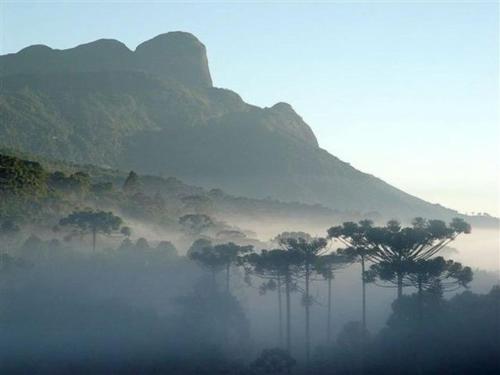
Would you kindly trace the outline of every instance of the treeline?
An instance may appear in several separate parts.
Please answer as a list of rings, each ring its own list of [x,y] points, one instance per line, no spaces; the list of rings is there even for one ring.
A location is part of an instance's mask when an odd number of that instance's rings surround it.
[[[458,218],[448,223],[417,218],[407,227],[393,220],[379,226],[368,219],[329,227],[320,238],[304,232],[283,232],[265,244],[254,239],[252,233],[215,219],[214,202],[224,200],[224,193],[215,190],[203,195],[197,189],[187,191],[173,178],[162,192],[133,172],[111,181],[80,172],[49,172],[36,163],[0,155],[0,335],[0,366],[8,373],[20,371],[41,373],[92,372],[243,374],[318,373],[397,373],[496,373],[499,369],[499,289],[495,286],[488,295],[465,292],[447,300],[444,293],[468,287],[474,277],[471,268],[444,257],[443,250],[459,236],[470,233],[470,225]],[[357,287],[343,292],[355,295],[361,306],[336,335],[333,326],[339,326],[339,317],[335,314],[337,282],[359,270]],[[375,333],[369,326],[369,295],[375,287],[395,289],[392,311],[383,330]],[[267,328],[266,347],[257,345],[249,319],[251,307],[272,300],[271,315],[256,318]],[[163,232],[164,239],[149,239],[141,226],[170,228],[181,234],[182,242],[175,241]],[[316,337],[312,326],[320,326],[324,336]],[[316,306],[326,310],[319,321]]]
[[[180,256],[172,242],[164,241],[152,247],[144,237],[132,242],[132,231],[120,217],[110,212],[83,209],[60,218],[58,230],[72,236],[88,235],[93,239],[90,253],[73,252],[66,242],[56,240],[44,241],[32,236],[17,250],[1,256],[3,280],[1,325],[3,332],[3,362],[7,370],[43,368],[50,372],[70,367],[83,371],[172,371],[180,373],[241,373],[245,374],[314,373],[457,373],[474,370],[488,372],[498,369],[499,341],[494,332],[498,328],[499,289],[495,288],[487,295],[461,294],[448,301],[443,298],[445,292],[468,286],[473,276],[470,268],[439,256],[440,252],[459,235],[469,233],[471,227],[459,218],[448,224],[438,220],[415,219],[411,226],[405,227],[393,220],[380,227],[367,220],[357,223],[349,222],[329,228],[324,237],[313,237],[303,232],[284,232],[273,239],[274,248],[257,250],[252,245],[215,241],[202,237],[193,242],[185,256]],[[252,332],[240,300],[245,287],[232,284],[242,279],[247,288],[258,288],[260,294],[274,294],[276,315],[268,319],[278,327],[274,348],[264,349],[259,355],[252,345]],[[355,263],[360,265],[359,292],[362,308],[334,339],[331,324],[337,319],[332,313],[334,280],[342,276],[339,271]],[[366,286],[371,283],[384,287],[395,287],[396,297],[386,327],[374,336],[366,323]],[[325,302],[328,313],[323,323],[327,341],[312,337],[310,325],[316,319],[312,307]],[[102,235],[117,235],[126,237],[118,248],[99,251],[98,237]],[[293,323],[297,307],[292,301],[292,294],[300,298],[304,319],[302,328]],[[76,352],[57,350],[64,340],[74,343]],[[310,287],[324,282],[326,295],[313,294]],[[18,334],[20,320],[33,322],[29,331]],[[305,331],[304,340],[294,344],[294,331]],[[19,362],[26,354],[37,359],[29,364]],[[40,344],[48,344],[47,351],[39,351]],[[118,352],[111,349],[120,342]],[[63,281],[72,280],[69,287]]]
[[[302,222],[313,222],[322,226],[333,221],[359,220],[365,218],[380,219],[380,214],[373,212],[365,214],[358,212],[341,212],[317,205],[309,205],[291,202],[287,203],[269,199],[253,199],[233,196],[218,189],[205,190],[199,187],[188,185],[173,177],[139,176],[133,172],[128,173],[89,165],[79,165],[37,158],[42,163],[30,161],[26,155],[21,158],[4,154],[0,152],[0,216],[5,217],[17,217],[18,221],[45,223],[56,220],[58,215],[66,214],[77,208],[86,206],[104,208],[117,212],[123,216],[177,230],[178,218],[187,214],[205,214],[215,221],[227,218],[232,221],[237,218],[249,220],[269,220],[292,219]],[[126,180],[138,182],[129,189],[125,189]],[[227,226],[218,230],[228,230]]]
[[[260,290],[264,293],[270,290],[276,291],[278,304],[278,322],[280,329],[280,346],[291,352],[291,312],[290,293],[295,292],[302,294],[302,304],[305,310],[305,363],[307,369],[310,365],[311,351],[310,323],[311,315],[310,308],[316,301],[310,291],[311,282],[319,276],[328,283],[327,307],[328,313],[325,329],[329,340],[331,340],[331,309],[332,303],[331,284],[337,270],[356,262],[361,262],[361,291],[362,305],[360,333],[361,338],[368,335],[366,323],[366,284],[372,282],[397,287],[397,304],[402,302],[404,287],[412,287],[417,290],[417,306],[419,319],[423,320],[426,313],[426,295],[442,296],[445,291],[467,286],[472,279],[472,270],[456,262],[437,256],[440,250],[462,233],[470,233],[470,226],[461,219],[455,219],[447,226],[443,221],[417,218],[411,227],[402,227],[397,221],[391,221],[382,227],[376,227],[368,220],[358,223],[347,222],[340,226],[329,228],[327,238],[314,238],[306,233],[296,232],[284,232],[274,239],[279,248],[254,253],[249,246],[239,246],[232,243],[212,246],[208,243],[196,242],[188,253],[189,257],[210,270],[214,281],[216,272],[225,272],[226,292],[230,292],[230,266],[242,266],[248,276],[255,276],[264,280]],[[336,240],[346,246],[337,250],[327,249],[330,240]],[[283,320],[285,328],[284,343],[282,330]]]
[[[36,225],[39,232],[57,229],[61,217],[69,215],[74,211],[90,211],[99,210],[116,212],[120,216],[162,229],[196,235],[204,234],[225,239],[239,232],[239,236],[249,237],[252,233],[226,223],[222,220],[216,218],[217,212],[214,202],[202,189],[190,187],[173,178],[165,180],[150,182],[151,178],[141,178],[132,171],[125,178],[113,171],[106,173],[102,170],[90,169],[94,176],[82,171],[58,171],[50,172],[38,163],[0,154],[0,224],[31,228]]]

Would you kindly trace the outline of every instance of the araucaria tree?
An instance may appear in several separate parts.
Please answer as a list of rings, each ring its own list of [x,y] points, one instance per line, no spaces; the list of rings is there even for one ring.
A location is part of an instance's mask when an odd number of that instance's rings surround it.
[[[230,242],[230,243],[215,245],[207,244],[201,247],[192,247],[192,251],[188,252],[191,259],[197,261],[202,266],[210,271],[212,275],[214,286],[217,273],[225,269],[225,276],[226,292],[230,293],[230,271],[232,266],[237,266],[242,264],[244,255],[253,251],[253,246],[241,246]]]
[[[369,275],[373,276],[375,272],[386,271],[390,269],[390,273],[385,274],[385,281],[390,282],[397,287],[398,300],[403,295],[404,279],[408,274],[410,264],[417,261],[430,259],[436,255],[447,245],[462,233],[470,233],[470,225],[460,218],[455,218],[448,226],[442,220],[427,220],[420,218],[415,218],[410,227],[403,227],[395,220],[389,221],[386,226],[374,227],[370,221],[362,221],[358,224],[354,223],[345,223],[341,226],[333,227],[328,230],[329,237],[337,239],[348,246],[347,253],[357,254],[361,259],[363,276],[363,287]],[[372,273],[365,273],[365,261],[373,262]],[[365,318],[365,288],[363,288],[363,323],[366,327]]]
[[[419,260],[410,264],[403,285],[415,287],[420,294],[429,289],[445,291],[452,291],[462,287],[466,287],[472,281],[473,273],[470,267],[464,266],[460,263],[452,260],[446,260],[441,256],[427,260]],[[380,274],[385,274],[382,270]]]
[[[134,171],[130,171],[123,185],[123,190],[126,194],[131,195],[133,195],[140,192],[142,188],[142,185],[140,181],[139,177]]]
[[[452,260],[446,260],[441,256],[427,260],[421,259],[408,264],[406,276],[403,281],[404,286],[410,286],[417,289],[418,303],[418,318],[421,322],[423,314],[424,293],[428,291],[440,293],[455,290],[462,287],[466,288],[473,278],[473,273],[470,267],[464,266],[460,263]],[[392,270],[390,267],[386,269],[384,265],[378,265],[377,275],[383,280],[392,279]]]
[[[304,285],[303,304],[305,308],[305,330],[306,360],[309,364],[310,354],[310,308],[312,304],[312,298],[310,292],[311,277],[316,268],[314,268],[318,256],[322,250],[326,247],[327,243],[326,239],[322,238],[312,238],[308,235],[288,235],[285,233],[279,236],[279,242],[281,246],[289,252],[297,254],[298,263],[296,264],[298,273],[304,280]]]
[[[188,234],[192,236],[199,236],[202,232],[211,228],[215,226],[215,224],[209,216],[201,214],[188,214],[179,218],[179,223],[183,231]]]
[[[244,262],[247,275],[254,275],[264,280],[259,289],[261,296],[269,291],[277,291],[278,309],[278,317],[279,345],[281,346],[283,342],[283,336],[282,291],[283,279],[286,272],[281,261],[283,250],[279,249],[267,250],[263,249],[260,253],[251,253],[246,256]]]
[[[347,248],[339,250],[339,254],[349,259],[353,262],[359,262],[361,266],[362,300],[362,328],[364,332],[367,328],[366,319],[366,284],[371,280],[370,273],[366,271],[366,264],[375,251],[371,245],[367,243],[366,238],[368,232],[372,227],[372,222],[369,220],[363,220],[358,223],[350,222],[346,222],[339,226],[335,226],[328,229],[328,239],[335,239],[341,242]]]
[[[323,279],[327,281],[327,326],[326,328],[327,342],[331,344],[332,323],[331,325],[332,317],[332,306],[333,302],[332,293],[332,283],[335,276],[335,272],[351,264],[352,260],[351,258],[338,252],[331,252],[331,253],[317,257],[315,265],[314,265],[316,273],[323,277]]]
[[[291,294],[296,288],[297,275],[300,264],[300,255],[297,251],[289,250],[283,248],[268,251],[264,250],[259,254],[250,254],[246,260],[246,264],[253,273],[260,277],[270,280],[277,280],[279,314],[279,319],[281,323],[281,288],[284,288],[285,300],[285,346],[288,354],[291,352]],[[281,235],[275,239],[278,243],[281,239]]]
[[[213,249],[218,253],[219,253],[225,269],[226,288],[226,292],[229,293],[230,291],[230,274],[232,266],[238,266],[242,265],[243,261],[243,256],[253,251],[253,246],[249,245],[245,246],[241,246],[231,242],[217,245]]]
[[[120,217],[116,216],[111,212],[99,211],[89,210],[75,211],[67,217],[61,219],[59,223],[62,226],[66,226],[71,227],[82,234],[92,234],[92,249],[95,253],[96,245],[96,238],[99,233],[108,235],[119,231],[122,225],[123,221]]]
[[[402,227],[396,220],[389,221],[385,227],[374,227],[367,231],[365,240],[373,250],[371,260],[375,263],[371,269],[377,272],[391,270],[391,272],[384,275],[385,280],[396,286],[398,299],[403,295],[404,280],[411,270],[412,265],[416,262],[428,260],[435,256],[461,233],[470,233],[470,226],[463,219],[455,218],[448,226],[442,220],[425,220],[421,218],[415,218],[411,227]],[[392,278],[387,277],[392,274]]]

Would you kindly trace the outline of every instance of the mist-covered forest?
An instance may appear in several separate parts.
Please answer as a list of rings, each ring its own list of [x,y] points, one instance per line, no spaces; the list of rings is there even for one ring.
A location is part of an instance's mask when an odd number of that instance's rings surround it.
[[[497,373],[499,369],[499,321],[500,293],[497,273],[483,271],[457,261],[457,242],[475,231],[462,217],[446,221],[418,217],[407,223],[316,206],[235,197],[218,190],[207,190],[187,185],[178,180],[60,162],[36,162],[5,154],[0,157],[1,276],[0,321],[1,367],[5,373],[60,373],[299,374]],[[244,227],[245,220],[253,229]]]

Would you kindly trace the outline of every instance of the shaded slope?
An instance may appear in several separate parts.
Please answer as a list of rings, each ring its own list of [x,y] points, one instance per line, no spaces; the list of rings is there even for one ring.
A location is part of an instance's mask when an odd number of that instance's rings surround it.
[[[339,210],[377,211],[388,217],[410,218],[417,215],[441,218],[450,218],[455,212],[411,196],[370,175],[360,172],[320,148],[310,127],[284,102],[269,108],[260,108],[244,103],[236,93],[212,87],[204,46],[192,35],[185,33],[167,33],[144,43],[133,52],[117,41],[103,40],[61,51],[39,46],[27,48],[18,53],[0,57],[1,84],[0,103],[0,145],[59,159],[130,169],[151,173],[178,176],[188,182],[208,187],[222,187],[230,193],[255,197],[271,197],[283,200],[322,204]]]

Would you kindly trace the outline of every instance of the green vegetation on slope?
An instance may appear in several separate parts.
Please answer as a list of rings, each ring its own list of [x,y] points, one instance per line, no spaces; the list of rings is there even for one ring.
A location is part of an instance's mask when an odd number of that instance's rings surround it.
[[[187,182],[209,188],[221,188],[232,194],[258,198],[270,197],[282,200],[324,205],[341,211],[378,212],[387,218],[395,217],[405,220],[420,216],[449,219],[458,213],[409,195],[372,176],[359,171],[320,148],[312,131],[287,103],[279,103],[269,108],[260,108],[247,104],[234,92],[212,87],[203,45],[188,33],[166,33],[145,43],[133,52],[117,41],[103,40],[65,50],[53,50],[47,47],[35,46],[10,55],[0,56],[0,146],[57,159],[161,175],[177,176]]]

